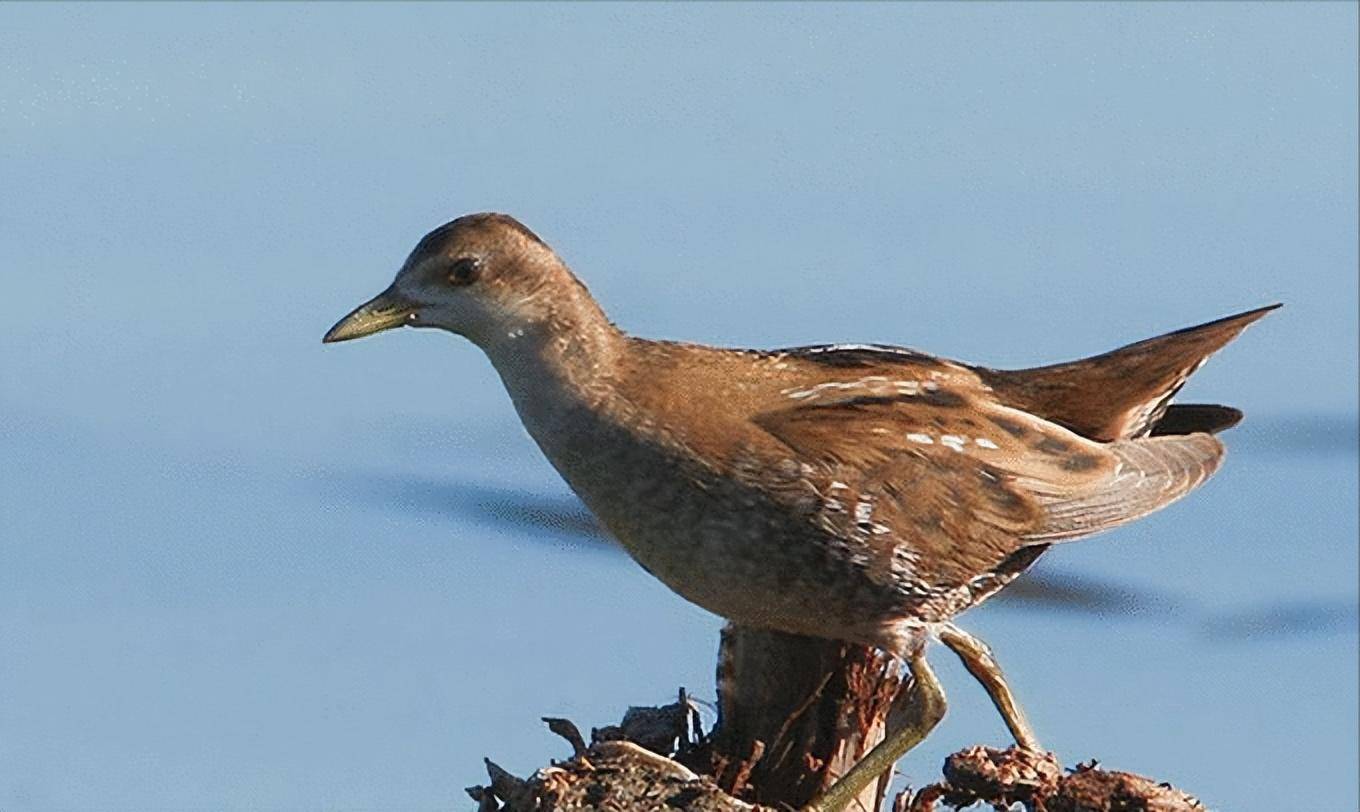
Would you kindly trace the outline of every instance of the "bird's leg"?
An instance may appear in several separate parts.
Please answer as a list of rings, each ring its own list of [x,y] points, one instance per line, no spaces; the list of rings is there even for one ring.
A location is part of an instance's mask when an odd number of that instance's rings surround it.
[[[939,682],[926,661],[923,651],[919,651],[907,661],[912,678],[913,701],[908,705],[913,711],[898,729],[892,731],[831,786],[812,800],[801,812],[840,812],[848,807],[869,785],[891,769],[902,756],[922,741],[944,716],[946,708],[945,697]]]
[[[967,669],[983,686],[1003,718],[1018,745],[1024,749],[1037,752],[1041,751],[1040,744],[1009,686],[1001,669],[987,644],[951,623],[943,623],[938,626],[936,632],[938,639],[957,654]]]

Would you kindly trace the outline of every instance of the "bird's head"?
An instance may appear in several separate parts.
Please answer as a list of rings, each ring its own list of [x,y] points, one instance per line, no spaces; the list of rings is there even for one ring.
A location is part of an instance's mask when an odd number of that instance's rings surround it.
[[[553,251],[526,227],[504,214],[475,214],[459,218],[430,232],[418,243],[388,288],[344,317],[327,332],[322,341],[329,343],[359,338],[399,326],[436,327],[465,336],[484,346],[501,338],[521,336],[551,322],[569,303],[561,300],[577,298],[584,290]]]

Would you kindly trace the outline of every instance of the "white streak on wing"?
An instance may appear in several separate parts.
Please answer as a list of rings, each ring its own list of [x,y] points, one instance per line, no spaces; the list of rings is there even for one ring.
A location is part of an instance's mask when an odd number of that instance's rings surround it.
[[[793,387],[781,390],[781,394],[791,399],[798,400],[814,399],[828,391],[848,391],[863,389],[869,392],[880,392],[887,387],[900,394],[911,395],[919,394],[921,387],[932,391],[936,386],[928,382],[924,384],[916,381],[895,381],[883,376],[869,376],[851,381],[833,381],[821,383],[804,389]]]
[[[868,351],[903,355],[918,356],[917,352],[908,349],[886,345],[855,343],[845,343],[820,346],[797,348],[796,353],[816,354],[843,351]]]

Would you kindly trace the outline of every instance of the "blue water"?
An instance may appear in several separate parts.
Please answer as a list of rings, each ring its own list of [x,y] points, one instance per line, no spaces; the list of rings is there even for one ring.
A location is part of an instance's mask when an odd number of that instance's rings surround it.
[[[600,538],[522,432],[486,360],[452,337],[406,332],[323,350],[318,337],[340,314],[382,287],[423,230],[467,210],[512,211],[560,249],[623,326],[643,334],[766,347],[834,340],[887,341],[998,366],[1069,358],[1275,300],[1287,303],[1199,372],[1183,396],[1246,408],[1226,469],[1192,498],[1137,525],[1053,552],[1034,575],[1047,590],[987,605],[963,621],[996,647],[1043,739],[1069,761],[1091,758],[1179,783],[1219,810],[1357,808],[1357,142],[1355,5],[763,6],[80,6],[0,5],[0,557],[0,809],[465,809],[484,754],[521,774],[565,753],[537,717],[559,714],[588,727],[616,720],[626,704],[669,702],[679,685],[710,698],[718,620],[678,600]],[[1001,724],[972,680],[942,652],[936,658],[952,700],[945,725],[900,767],[915,784],[936,776],[941,756],[967,743],[1004,741]]]

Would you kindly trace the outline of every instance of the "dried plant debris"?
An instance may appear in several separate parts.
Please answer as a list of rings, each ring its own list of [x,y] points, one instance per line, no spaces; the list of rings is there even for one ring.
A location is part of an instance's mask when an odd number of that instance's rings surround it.
[[[550,729],[571,745],[572,757],[541,769],[528,778],[517,778],[487,759],[488,785],[468,788],[480,812],[775,812],[772,808],[742,801],[721,790],[711,775],[701,775],[675,759],[703,744],[703,736],[696,733],[692,702],[682,692],[680,702],[659,708],[630,708],[620,725],[594,729],[588,746],[576,725],[566,719],[544,718]],[[1138,775],[1100,769],[1093,761],[1066,772],[1052,754],[974,746],[947,757],[941,782],[896,797],[893,812],[942,812],[949,809],[980,809],[1011,810],[1019,806],[1028,812],[1205,812],[1196,799],[1170,786]],[[709,764],[707,759],[685,759],[689,763]]]
[[[487,762],[491,786],[470,788],[468,792],[478,803],[478,812],[571,812],[591,810],[654,812],[758,812],[763,809],[736,799],[721,791],[711,779],[697,775],[680,764],[628,740],[598,741],[568,761],[541,769],[527,780],[510,776],[492,762]]]
[[[682,688],[677,702],[664,707],[630,707],[619,725],[593,729],[588,747],[576,725],[567,719],[544,717],[545,724],[572,746],[572,758],[541,769],[526,780],[514,777],[488,759],[489,786],[468,788],[468,793],[478,803],[477,812],[572,812],[580,810],[683,812],[758,812],[765,809],[739,800],[722,791],[709,776],[701,776],[668,756],[685,754],[704,739],[696,706]]]
[[[580,757],[586,752],[587,748],[583,738],[576,725],[566,718],[543,717],[542,721],[547,724],[550,731],[566,739],[573,749],[573,757]]]
[[[946,759],[943,782],[926,787],[914,794],[904,792],[893,806],[902,812],[935,812],[939,803],[956,810],[984,804],[998,810],[1008,810],[1017,804],[1032,812],[1204,812],[1204,807],[1194,798],[1166,784],[1133,774],[1099,769],[1094,762],[1080,765],[1068,774],[1051,753],[1036,753],[1016,748],[1000,749],[975,746],[958,752]]]

